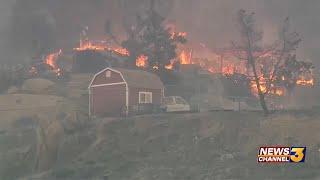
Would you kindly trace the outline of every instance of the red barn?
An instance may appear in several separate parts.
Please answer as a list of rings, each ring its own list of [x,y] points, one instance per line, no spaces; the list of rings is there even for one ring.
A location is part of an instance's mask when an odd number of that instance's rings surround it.
[[[164,87],[159,77],[154,74],[145,71],[139,70],[133,70],[118,68],[107,68],[95,74],[89,86],[89,110],[90,116],[118,115],[124,111],[128,114],[128,110],[131,107],[143,104],[160,105],[164,94]]]

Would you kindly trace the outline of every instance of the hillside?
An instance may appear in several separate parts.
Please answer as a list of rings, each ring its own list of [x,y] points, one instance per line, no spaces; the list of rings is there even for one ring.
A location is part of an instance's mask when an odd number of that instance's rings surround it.
[[[28,87],[28,91],[21,89],[12,94],[4,94],[0,96],[0,110],[1,114],[0,131],[0,180],[7,180],[17,179],[66,180],[90,179],[99,180],[180,180],[242,179],[247,180],[266,179],[314,179],[320,177],[318,172],[320,155],[320,128],[319,113],[317,109],[306,111],[279,112],[268,117],[264,117],[260,112],[243,112],[221,111],[186,114],[159,114],[120,118],[89,119],[87,114],[88,106],[87,84],[90,80],[91,74],[76,74],[71,77],[69,82],[53,84],[54,89],[43,88],[40,94],[32,85]],[[306,163],[294,165],[257,164],[256,159],[258,147],[267,145],[307,146],[307,156]],[[209,99],[205,96],[198,99]],[[29,82],[38,82],[43,80],[38,80]]]
[[[169,180],[186,179],[312,179],[317,176],[319,165],[319,156],[320,134],[318,130],[320,128],[319,115],[311,112],[307,113],[288,113],[276,114],[267,118],[261,117],[259,113],[210,112],[197,114],[172,114],[134,117],[123,119],[112,118],[78,122],[62,121],[56,121],[50,124],[42,124],[42,127],[46,127],[42,134],[41,129],[28,126],[15,126],[15,128],[0,135],[1,143],[1,160],[0,169],[3,179],[27,179],[31,177],[37,179],[124,179]],[[305,145],[308,149],[306,164],[292,165],[262,165],[256,163],[257,147],[264,145]],[[47,144],[45,149],[41,144]]]

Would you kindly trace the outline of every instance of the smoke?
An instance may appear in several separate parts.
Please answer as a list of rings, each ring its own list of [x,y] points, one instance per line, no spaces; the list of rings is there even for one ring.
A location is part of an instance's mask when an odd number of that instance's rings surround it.
[[[236,28],[236,14],[239,9],[244,9],[248,11],[255,12],[257,25],[264,33],[264,43],[271,43],[278,39],[280,27],[281,28],[286,17],[290,18],[292,30],[297,32],[303,37],[303,42],[298,52],[299,57],[305,60],[308,59],[313,60],[313,63],[320,64],[317,60],[318,55],[320,55],[316,48],[320,39],[318,35],[320,24],[318,20],[320,16],[318,9],[320,1],[314,0],[300,1],[302,0],[236,0],[200,0],[196,1],[192,0],[175,0],[175,6],[170,14],[170,18],[174,19],[180,27],[188,32],[192,40],[204,42],[203,43],[212,48],[216,48],[228,46],[232,40],[236,40],[239,35]]]
[[[84,27],[89,26],[89,38],[96,39],[105,38],[105,31],[104,29],[106,21],[110,21],[112,32],[121,38],[125,38],[125,29],[132,25],[137,14],[148,9],[150,0],[0,0],[0,49],[1,57],[7,57],[14,55],[20,62],[25,56],[32,57],[59,48],[68,48],[73,47],[77,44],[80,33]],[[202,43],[206,44],[209,48],[219,48],[228,46],[231,41],[237,39],[239,35],[236,28],[236,14],[239,9],[245,9],[256,13],[257,24],[264,32],[264,41],[269,44],[278,38],[278,31],[286,17],[290,17],[293,30],[295,30],[301,34],[303,38],[303,42],[298,53],[304,59],[310,59],[317,63],[317,58],[319,54],[317,48],[319,40],[318,32],[320,32],[320,26],[318,9],[320,1],[316,0],[308,0],[306,1],[296,0],[188,0],[155,0],[156,4],[156,8],[162,15],[167,17],[170,22],[174,22],[180,30],[188,33],[189,42]]]
[[[8,52],[7,54],[8,49],[7,44],[8,40],[9,28],[11,12],[11,9],[13,5],[14,1],[12,0],[0,0],[0,63],[6,61],[8,57]]]

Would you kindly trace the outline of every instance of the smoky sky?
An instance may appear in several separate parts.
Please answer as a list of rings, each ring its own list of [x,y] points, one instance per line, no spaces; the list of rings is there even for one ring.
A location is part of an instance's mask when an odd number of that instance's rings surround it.
[[[320,31],[320,13],[318,10],[320,6],[320,1],[314,0],[307,0],[303,1],[299,0],[196,0],[176,0],[175,7],[172,13],[172,17],[177,19],[177,23],[189,32],[190,36],[189,37],[205,43],[213,47],[227,46],[233,39],[236,39],[239,34],[237,33],[235,16],[237,11],[242,8],[248,11],[255,12],[257,25],[264,33],[264,42],[270,43],[278,39],[279,31],[285,18],[289,16],[291,24],[291,29],[301,34],[303,41],[298,52],[302,58],[311,59],[316,63],[317,63],[318,52],[317,51],[320,38],[318,34]]]
[[[24,58],[24,56],[34,56],[41,52],[50,51],[59,48],[67,48],[74,47],[77,43],[79,38],[79,34],[84,27],[88,26],[90,39],[98,39],[104,37],[104,27],[106,20],[110,21],[112,25],[112,31],[121,38],[125,38],[125,29],[132,25],[136,15],[148,9],[150,0],[0,0],[0,44],[1,62],[4,62],[3,58]],[[316,0],[205,0],[156,0],[156,8],[159,13],[175,24],[179,30],[188,32],[189,42],[196,43],[204,43],[211,48],[219,48],[228,46],[228,44],[239,36],[236,27],[236,14],[239,9],[255,12],[257,25],[264,33],[264,42],[268,43],[272,42],[278,38],[278,32],[285,18],[289,16],[291,23],[291,28],[301,34],[303,41],[298,52],[300,57],[306,59],[310,59],[316,64],[320,64],[317,59],[320,54],[318,50],[320,38],[319,34],[320,30],[320,13],[318,10],[320,6],[320,1]]]

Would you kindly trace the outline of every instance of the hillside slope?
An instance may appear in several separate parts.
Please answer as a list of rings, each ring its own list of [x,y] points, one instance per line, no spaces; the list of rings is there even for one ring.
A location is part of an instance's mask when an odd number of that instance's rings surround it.
[[[34,139],[32,133],[24,137],[25,141],[34,142],[23,148],[16,149],[19,140],[15,139],[7,149],[11,149],[7,160],[6,169],[2,163],[0,170],[6,173],[5,180],[20,173],[20,177],[46,179],[107,179],[115,180],[122,179],[139,180],[143,179],[154,180],[198,179],[202,180],[221,179],[314,179],[318,176],[320,135],[319,131],[320,125],[317,114],[286,113],[274,115],[268,118],[262,117],[258,113],[212,112],[211,113],[189,114],[172,114],[132,117],[125,119],[104,119],[88,121],[77,128],[67,128],[63,125],[65,131],[52,131],[46,137],[54,137],[59,141],[51,141],[58,144],[58,148],[52,146],[44,153],[53,157],[49,159],[51,163],[46,170],[35,168],[35,156],[32,150],[29,156],[16,156],[28,152],[28,148],[35,149],[31,144],[37,144]],[[308,150],[306,163],[297,165],[273,164],[262,165],[256,163],[257,148],[263,145],[285,145],[296,146],[303,145],[307,146]],[[17,162],[18,158],[27,159],[16,166],[13,162]],[[52,129],[60,129],[58,123]],[[10,170],[15,170],[13,174],[9,174]],[[41,163],[45,160],[38,159]],[[2,142],[6,139],[2,136]],[[48,153],[52,150],[56,153]],[[48,157],[44,157],[48,161]]]

